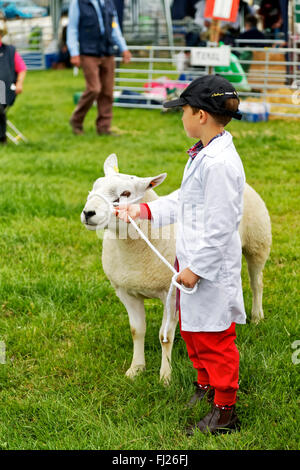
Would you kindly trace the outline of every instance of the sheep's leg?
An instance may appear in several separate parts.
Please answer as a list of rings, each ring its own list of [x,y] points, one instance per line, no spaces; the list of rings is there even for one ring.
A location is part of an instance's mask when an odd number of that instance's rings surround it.
[[[175,298],[176,297],[172,296],[171,303],[171,311],[172,313],[167,334],[167,342],[163,342],[165,325],[167,320],[167,312],[165,306],[164,311],[163,319],[159,334],[160,341],[162,349],[162,357],[160,373],[160,379],[165,383],[163,384],[168,385],[171,379],[171,357],[174,338],[175,333],[178,320],[178,315],[174,313],[175,311]]]
[[[262,303],[263,293],[263,271],[264,265],[260,263],[256,264],[252,257],[246,257],[248,267],[248,271],[250,279],[250,284],[252,291],[252,301],[251,322],[257,323],[264,318]]]
[[[146,330],[146,325],[144,303],[143,298],[130,295],[127,291],[119,287],[116,291],[119,298],[124,305],[128,313],[130,326],[133,342],[133,356],[130,368],[127,371],[125,375],[132,378],[145,368],[144,342]]]

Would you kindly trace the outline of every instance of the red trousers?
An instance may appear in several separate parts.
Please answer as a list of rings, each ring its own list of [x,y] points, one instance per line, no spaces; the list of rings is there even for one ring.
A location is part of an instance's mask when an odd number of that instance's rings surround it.
[[[180,329],[182,337],[186,344],[189,357],[198,373],[198,377],[197,382],[201,385],[209,385],[215,389],[215,396],[214,400],[215,404],[223,406],[228,405],[233,405],[236,401],[236,393],[238,389],[239,361],[239,353],[234,341],[236,337],[234,322],[227,330],[219,332],[187,332]]]

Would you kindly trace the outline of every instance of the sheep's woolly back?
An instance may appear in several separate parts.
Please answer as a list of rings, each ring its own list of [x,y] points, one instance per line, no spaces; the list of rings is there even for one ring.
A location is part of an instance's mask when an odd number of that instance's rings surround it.
[[[246,183],[244,194],[244,202],[243,217],[241,222],[239,231],[241,237],[243,252],[246,256],[251,256],[256,264],[264,264],[269,255],[272,240],[271,229],[271,223],[268,211],[263,200],[255,190]]]
[[[134,228],[128,224],[128,230],[132,236],[125,239],[116,238],[112,239],[109,235],[109,231],[106,231],[103,242],[102,261],[104,271],[114,287],[123,287],[132,295],[141,294],[147,297],[160,297],[160,293],[169,289],[172,273],[147,245],[137,234]],[[269,214],[264,202],[254,189],[246,184],[244,195],[244,211],[239,230],[244,255],[256,265],[264,265],[269,255],[272,240],[271,233],[271,224]],[[163,227],[159,229],[154,228],[150,221],[141,220],[137,223],[153,244],[173,266],[175,258],[175,242],[176,224]],[[154,190],[150,189],[146,192],[142,202],[149,202],[158,198]]]

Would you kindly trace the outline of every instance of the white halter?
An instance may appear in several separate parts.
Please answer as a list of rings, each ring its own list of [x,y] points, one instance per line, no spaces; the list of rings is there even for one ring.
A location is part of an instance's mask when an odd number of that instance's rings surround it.
[[[128,219],[134,227],[141,237],[147,244],[151,249],[161,260],[173,273],[173,275],[168,293],[166,301],[167,319],[164,330],[164,335],[163,342],[166,343],[168,342],[167,336],[167,332],[169,327],[171,316],[170,306],[171,298],[174,286],[184,293],[189,295],[195,293],[198,287],[199,281],[196,284],[192,289],[184,286],[176,281],[176,279],[180,273],[175,270],[175,269],[161,254],[153,245],[138,226],[132,218],[128,214]],[[88,201],[91,197],[97,197],[103,200],[107,205],[109,210],[108,211],[104,221],[101,221],[98,225],[97,223],[97,228],[102,228],[106,227],[109,223],[112,215],[115,215],[114,205],[115,207],[121,204],[118,202],[114,203],[110,202],[106,196],[94,192],[90,192],[88,197]],[[126,202],[128,204],[132,204],[140,200],[140,197]]]

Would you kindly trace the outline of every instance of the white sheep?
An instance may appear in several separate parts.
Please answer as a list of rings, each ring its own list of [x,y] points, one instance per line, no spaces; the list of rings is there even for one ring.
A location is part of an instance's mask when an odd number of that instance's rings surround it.
[[[163,342],[163,334],[166,321],[166,299],[171,280],[172,273],[137,234],[135,228],[112,216],[103,235],[102,261],[103,269],[128,313],[133,343],[133,356],[131,365],[125,375],[132,377],[145,368],[144,342],[146,326],[144,298],[159,298],[164,305],[163,318],[159,334],[162,350],[162,359],[160,373],[160,378],[167,384],[171,379],[171,357],[174,335],[178,319],[176,315],[172,316],[167,333],[168,342]],[[251,320],[256,323],[263,318],[262,298],[263,292],[262,272],[270,251],[271,243],[271,225],[268,211],[262,199],[247,183],[244,194],[244,211],[239,230],[241,238],[243,253],[247,262],[251,288],[253,294]],[[104,177],[97,179],[81,215],[81,221],[90,230],[96,230],[98,225],[108,216],[109,207],[97,194],[105,196],[111,203],[120,201],[120,198],[125,197],[130,201],[138,199],[142,202],[149,202],[158,198],[153,188],[161,183],[166,177],[165,173],[157,176],[144,178],[119,173],[117,157],[112,153],[104,163]],[[175,258],[175,247],[176,225],[166,226],[159,229],[153,228],[150,221],[140,220],[138,225],[164,257],[173,265]],[[176,310],[174,295],[172,301],[172,311]],[[173,194],[176,197],[176,190]]]

